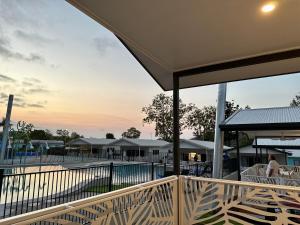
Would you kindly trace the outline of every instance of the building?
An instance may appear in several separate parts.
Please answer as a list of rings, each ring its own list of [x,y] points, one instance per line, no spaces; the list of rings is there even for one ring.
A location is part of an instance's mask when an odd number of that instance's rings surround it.
[[[108,158],[109,156],[114,154],[117,155],[119,151],[119,147],[115,146],[116,147],[111,147],[110,144],[115,141],[115,139],[97,138],[79,138],[73,140],[68,143],[68,149],[69,153],[78,154],[94,155],[94,156],[102,158]]]
[[[186,161],[194,160],[193,159],[196,154],[197,154],[199,160],[203,162],[210,161],[212,161],[213,158],[214,142],[197,140],[181,139],[180,140],[180,141],[181,160]],[[173,146],[172,142],[169,144],[163,147],[165,152],[172,152]],[[224,145],[224,150],[228,150],[232,148]]]
[[[262,149],[264,148],[257,149],[250,145],[249,145],[240,148],[240,159],[241,167],[243,168],[250,167],[257,163],[268,163],[268,154],[271,154],[275,156],[279,164],[286,164],[286,155],[289,154],[289,153],[279,149]],[[224,151],[228,154],[229,158],[237,158],[237,156],[236,149],[232,149]]]
[[[64,141],[58,140],[32,140],[30,141],[33,147],[36,148],[42,147],[46,149],[59,148],[64,148],[65,144],[64,146]]]
[[[122,160],[134,161],[152,161],[154,162],[163,161],[167,160],[171,158],[171,152],[167,151],[169,150],[163,147],[167,145],[170,143],[162,140],[146,139],[136,139],[122,138],[112,142],[109,144],[110,148],[114,148],[118,147],[121,151],[117,154],[120,155]]]

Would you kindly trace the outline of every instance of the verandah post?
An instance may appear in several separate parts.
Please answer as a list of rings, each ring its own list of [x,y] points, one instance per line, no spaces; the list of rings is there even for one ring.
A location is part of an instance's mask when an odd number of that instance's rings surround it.
[[[180,136],[179,117],[179,78],[177,75],[173,74],[173,150],[174,158],[173,156],[174,161],[173,164],[174,170],[174,174],[178,176],[180,175],[180,160],[179,141]]]
[[[177,200],[175,204],[177,203],[177,212],[173,212],[178,215],[177,216],[177,221],[176,221],[178,225],[180,224],[181,216],[183,215],[180,215],[181,211],[179,206],[181,205],[180,196],[179,190],[180,190],[180,161],[180,136],[179,115],[179,79],[180,77],[175,74],[173,74],[173,164],[174,174],[178,176],[177,185],[177,194],[175,193]]]

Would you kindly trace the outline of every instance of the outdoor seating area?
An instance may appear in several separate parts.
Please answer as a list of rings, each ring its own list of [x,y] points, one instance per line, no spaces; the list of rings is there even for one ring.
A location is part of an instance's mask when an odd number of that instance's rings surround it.
[[[242,181],[251,182],[261,183],[274,184],[292,186],[300,187],[300,167],[296,166],[280,165],[279,171],[279,175],[275,177],[267,177],[266,173],[267,169],[267,164],[255,164],[255,165],[249,168],[242,172],[241,173],[241,179]]]

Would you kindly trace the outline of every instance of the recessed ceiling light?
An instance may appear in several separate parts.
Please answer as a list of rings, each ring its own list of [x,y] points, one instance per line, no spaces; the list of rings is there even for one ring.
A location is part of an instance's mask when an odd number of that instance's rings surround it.
[[[273,11],[276,7],[276,4],[273,2],[269,2],[271,3],[268,3],[262,6],[261,11],[265,13],[269,13]]]

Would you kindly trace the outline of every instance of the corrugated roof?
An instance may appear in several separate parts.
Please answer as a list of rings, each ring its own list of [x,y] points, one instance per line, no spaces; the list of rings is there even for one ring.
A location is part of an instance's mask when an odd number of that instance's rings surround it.
[[[44,143],[53,144],[62,144],[63,146],[64,142],[65,141],[57,140],[31,140],[31,143],[34,144]]]
[[[275,108],[270,108],[252,109],[248,109],[242,110],[237,113],[232,117],[227,119],[225,122],[227,124],[245,124],[266,123],[291,123],[300,122],[300,107],[277,107]]]
[[[281,129],[286,130],[294,130],[300,128],[300,107],[276,107],[274,108],[248,109],[238,111],[230,117],[223,122],[219,127],[224,130],[232,128],[242,128],[238,130],[244,129],[255,130],[255,129],[260,130],[266,129],[267,130],[277,130]]]
[[[137,139],[121,138],[123,139],[116,140],[113,142],[109,144],[114,145],[123,145],[121,144],[123,141],[127,141],[125,142],[130,143],[135,146],[152,147],[159,147],[164,146],[170,143],[163,140],[144,139]]]
[[[115,139],[98,138],[80,138],[73,140],[69,143],[71,144],[75,144],[77,142],[81,141],[91,145],[107,145],[115,141]]]

